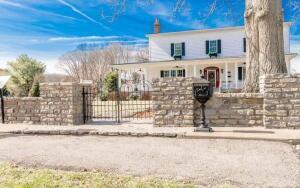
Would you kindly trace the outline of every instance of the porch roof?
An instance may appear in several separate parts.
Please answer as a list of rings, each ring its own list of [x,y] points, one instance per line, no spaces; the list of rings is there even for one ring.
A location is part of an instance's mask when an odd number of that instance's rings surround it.
[[[224,63],[239,63],[247,61],[245,60],[246,56],[237,56],[235,57],[229,57],[209,58],[204,58],[194,59],[184,60],[186,59],[180,60],[175,60],[157,61],[139,62],[131,63],[117,64],[111,65],[115,68],[120,69],[140,68],[141,67],[145,68],[150,67],[173,66],[182,66],[200,64],[208,64],[219,63],[217,64]],[[296,57],[298,55],[295,53],[289,53],[291,54],[286,54],[286,58],[290,60]]]

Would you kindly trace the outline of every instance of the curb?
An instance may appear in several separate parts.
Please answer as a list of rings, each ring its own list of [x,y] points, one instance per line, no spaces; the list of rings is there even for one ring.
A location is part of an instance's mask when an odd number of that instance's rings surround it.
[[[51,136],[52,135],[60,135],[79,136],[86,136],[90,135],[95,136],[122,136],[141,137],[161,137],[176,138],[180,138],[184,136],[184,133],[166,133],[160,132],[162,133],[137,132],[118,132],[102,131],[98,131],[78,130],[30,130],[26,130],[20,131],[22,130],[19,130],[15,131],[9,131],[4,133],[9,134],[28,135],[47,135]]]
[[[247,137],[241,137],[235,136],[237,137],[227,136],[212,136],[194,135],[190,135],[184,132],[180,133],[176,133],[154,132],[134,132],[118,131],[120,132],[112,131],[106,131],[84,130],[15,130],[17,131],[12,131],[4,132],[0,133],[0,134],[4,134],[27,135],[44,135],[53,136],[57,135],[72,136],[109,136],[114,137],[118,136],[123,137],[162,137],[167,138],[190,139],[218,139],[241,140],[252,140],[263,141],[280,142],[289,144],[294,145],[300,145],[300,138],[298,139],[271,138]]]

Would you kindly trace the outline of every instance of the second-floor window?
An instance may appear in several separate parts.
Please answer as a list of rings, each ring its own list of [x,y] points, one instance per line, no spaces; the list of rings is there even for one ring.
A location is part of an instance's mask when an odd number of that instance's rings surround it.
[[[217,40],[212,40],[210,41],[209,42],[209,53],[217,53]]]
[[[172,43],[171,46],[171,56],[177,58],[175,57],[179,57],[182,58],[180,57],[185,56],[185,43]]]
[[[182,43],[175,43],[174,46],[174,55],[177,56],[182,56]]]
[[[210,56],[212,55],[217,56],[217,54],[221,54],[222,47],[221,46],[221,40],[207,40],[206,43],[206,54],[210,55]]]

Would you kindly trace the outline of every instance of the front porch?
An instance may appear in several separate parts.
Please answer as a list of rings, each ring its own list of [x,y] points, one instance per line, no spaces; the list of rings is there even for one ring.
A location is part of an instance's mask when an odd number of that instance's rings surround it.
[[[202,63],[191,65],[186,65],[185,67],[186,73],[186,77],[190,77],[203,78],[211,82],[214,86],[216,90],[222,92],[222,91],[231,90],[238,90],[242,88],[243,87],[246,74],[246,70],[245,63],[243,62],[223,62],[221,63],[216,63],[212,64],[208,63]]]
[[[120,71],[127,72],[129,76],[131,73],[136,72],[142,75],[145,80],[151,81],[158,78],[164,77],[189,77],[204,78],[210,81],[215,84],[216,91],[239,90],[243,87],[244,82],[246,74],[246,56],[241,56],[239,57],[232,57],[210,58],[204,58],[189,60],[171,60],[151,62],[118,64],[113,65],[113,69],[114,68]],[[294,58],[296,54],[286,54],[286,62],[288,70],[288,73],[290,73],[290,60]]]
[[[224,91],[234,89],[241,89],[244,83],[245,76],[246,72],[245,63],[245,57],[235,57],[233,58],[204,59],[192,60],[170,61],[159,62],[139,63],[134,63],[122,64],[114,65],[113,67],[122,72],[126,72],[126,75],[130,75],[134,72],[141,74],[145,80],[151,81],[157,78],[168,77],[188,77],[203,78],[208,80],[213,83],[217,91]]]

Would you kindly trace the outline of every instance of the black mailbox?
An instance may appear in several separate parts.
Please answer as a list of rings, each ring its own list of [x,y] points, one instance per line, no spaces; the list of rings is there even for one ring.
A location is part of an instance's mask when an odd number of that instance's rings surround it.
[[[203,131],[208,132],[212,132],[212,128],[208,127],[207,122],[206,124],[205,109],[205,103],[212,97],[213,93],[213,84],[205,80],[204,82],[204,79],[202,83],[194,83],[193,86],[193,95],[196,100],[201,104],[201,108],[202,112],[201,122],[199,126],[195,128],[194,132]]]

